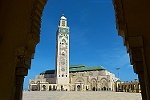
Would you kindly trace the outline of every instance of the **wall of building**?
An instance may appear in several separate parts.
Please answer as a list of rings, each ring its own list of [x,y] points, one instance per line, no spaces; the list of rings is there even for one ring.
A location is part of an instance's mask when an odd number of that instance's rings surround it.
[[[96,91],[101,90],[109,90],[114,91],[115,89],[115,81],[119,78],[116,78],[114,74],[111,73],[106,70],[102,70],[98,71],[99,70],[95,71],[91,71],[77,72],[69,73],[69,84],[55,84],[56,79],[55,76],[54,78],[55,74],[46,74],[38,75],[34,78],[36,79],[30,80],[29,85],[29,90],[46,90],[55,90],[57,87],[57,90],[67,90],[65,89],[72,91],[81,91],[92,90]],[[54,86],[55,86],[55,89],[51,88]],[[43,85],[46,88],[44,89],[43,89]],[[40,82],[40,88],[39,87],[38,83],[39,85]],[[37,84],[37,86],[36,86],[35,84]],[[37,88],[39,89],[36,89],[36,88],[37,87]],[[33,85],[33,89],[32,87]]]

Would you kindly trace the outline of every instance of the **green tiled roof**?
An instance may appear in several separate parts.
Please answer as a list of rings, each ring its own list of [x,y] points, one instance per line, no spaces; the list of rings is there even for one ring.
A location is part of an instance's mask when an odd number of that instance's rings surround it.
[[[40,75],[43,74],[54,74],[55,72],[55,70],[46,70],[42,72],[41,71]]]
[[[77,65],[73,65],[69,66],[69,70],[71,68],[78,68],[85,67],[85,65],[81,64]]]
[[[69,72],[78,72],[89,71],[102,70],[107,70],[101,66],[86,66],[81,64],[79,65],[71,65],[69,68]],[[40,73],[41,74],[54,74],[55,72],[55,70],[47,70]]]
[[[76,72],[89,71],[102,70],[107,70],[101,66],[92,66],[78,65],[72,65],[74,66],[70,66],[69,71],[70,72]]]

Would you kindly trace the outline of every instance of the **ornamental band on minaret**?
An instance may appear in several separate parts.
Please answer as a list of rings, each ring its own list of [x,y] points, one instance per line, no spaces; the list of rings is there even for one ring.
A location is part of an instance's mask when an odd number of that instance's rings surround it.
[[[67,20],[64,15],[64,13],[60,19],[59,25],[57,30],[56,37],[57,42],[56,47],[56,74],[55,72],[56,76],[56,83],[59,85],[69,84],[69,27],[67,25]],[[65,88],[64,86],[63,88]]]

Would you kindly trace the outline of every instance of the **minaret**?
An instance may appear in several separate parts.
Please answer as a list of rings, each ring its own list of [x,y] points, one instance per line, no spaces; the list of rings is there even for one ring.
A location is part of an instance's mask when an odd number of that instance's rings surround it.
[[[67,27],[67,20],[64,15],[64,13],[60,19],[59,25],[57,30],[56,41],[57,39],[56,50],[56,84],[58,84],[58,85],[57,89],[66,90],[67,90],[69,89],[65,86],[69,84],[69,27]]]

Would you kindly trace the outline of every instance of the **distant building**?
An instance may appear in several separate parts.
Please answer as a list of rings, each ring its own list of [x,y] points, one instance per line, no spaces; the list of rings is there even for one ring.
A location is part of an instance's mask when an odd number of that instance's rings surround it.
[[[33,91],[38,90],[38,91],[53,90],[57,90],[74,91],[78,91],[95,90],[93,91],[100,90],[110,90],[114,91],[115,89],[115,83],[118,79],[116,78],[114,74],[111,73],[104,68],[100,66],[93,66],[89,67],[84,65],[80,65],[70,66],[69,68],[69,28],[67,25],[67,19],[66,19],[63,14],[62,17],[60,19],[59,24],[56,35],[57,35],[56,38],[57,41],[56,46],[56,70],[47,70],[43,72],[36,76],[37,77],[33,80],[30,80],[29,85],[29,90]]]
[[[56,83],[55,70],[47,70],[43,72],[36,76],[36,78],[32,80],[30,80],[29,85],[29,90],[34,91],[45,91],[56,90],[65,91],[63,90],[72,91],[81,91],[92,90],[94,91],[105,90],[103,91],[108,90],[115,91],[115,82],[119,79],[117,78],[116,78],[114,74],[111,73],[104,68],[100,66],[93,66],[89,67],[84,65],[76,65],[74,66],[70,66],[69,69],[69,84],[64,84],[62,83],[58,84]],[[67,76],[60,76],[62,78]]]
[[[116,91],[119,92],[129,92],[136,93],[140,93],[141,91],[140,83],[137,81],[129,81],[131,82],[125,81],[127,82],[116,81],[116,86],[115,84],[116,88]]]

